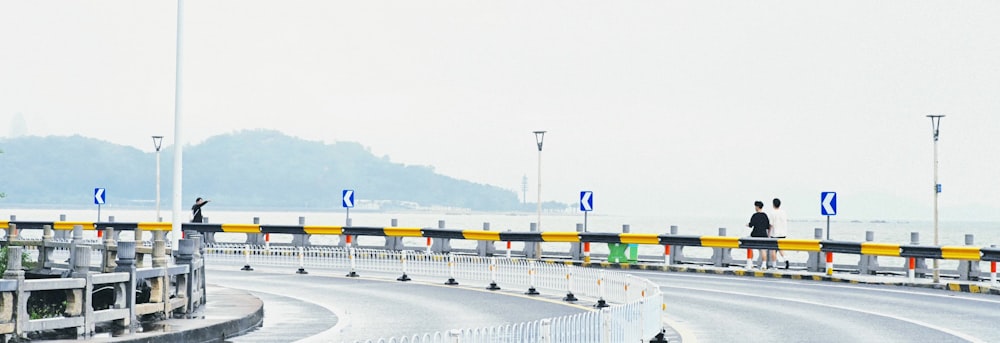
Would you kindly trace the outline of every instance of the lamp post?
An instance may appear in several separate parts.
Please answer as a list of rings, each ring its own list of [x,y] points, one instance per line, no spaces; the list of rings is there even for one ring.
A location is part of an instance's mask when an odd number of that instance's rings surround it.
[[[161,186],[160,177],[160,153],[163,136],[152,136],[153,143],[155,148],[156,156],[156,221],[158,222],[162,221],[160,213]]]
[[[541,231],[541,165],[541,158],[543,145],[544,135],[547,131],[534,131],[535,136],[538,149],[538,171],[537,202],[537,228],[540,233]]]
[[[940,121],[945,115],[927,115],[927,117],[931,119],[934,145],[934,227],[934,245],[939,246],[938,215],[938,198],[941,191],[941,186],[938,181],[938,146]],[[933,259],[933,283],[939,283],[939,259]]]

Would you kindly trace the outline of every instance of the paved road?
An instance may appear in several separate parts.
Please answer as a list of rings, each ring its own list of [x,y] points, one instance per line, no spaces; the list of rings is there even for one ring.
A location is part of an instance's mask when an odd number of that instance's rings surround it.
[[[700,342],[984,342],[1000,342],[1000,298],[994,295],[959,293],[940,290],[891,286],[858,285],[838,283],[683,273],[640,272],[632,270],[633,274],[658,282],[666,294],[668,323],[682,334],[685,343]]]
[[[306,275],[295,274],[293,269],[257,267],[251,272],[240,271],[230,267],[209,267],[206,274],[208,283],[231,288],[246,289],[264,300],[265,317],[263,327],[249,334],[232,339],[232,342],[337,342],[409,335],[460,328],[490,327],[505,323],[516,323],[589,311],[587,306],[568,305],[554,298],[529,298],[516,293],[486,291],[481,287],[459,287],[439,285],[440,280],[426,280],[430,283],[395,281],[391,278],[345,278],[341,272],[312,270]]]

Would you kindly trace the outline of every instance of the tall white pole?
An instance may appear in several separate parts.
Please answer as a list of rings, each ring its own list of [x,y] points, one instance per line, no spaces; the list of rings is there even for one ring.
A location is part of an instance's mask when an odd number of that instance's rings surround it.
[[[542,229],[541,220],[541,163],[541,159],[542,151],[539,145],[538,160],[538,172],[537,199],[536,203],[537,207],[537,228],[540,233]]]
[[[155,221],[158,222],[162,221],[161,212],[161,205],[160,201],[161,197],[161,183],[160,152],[159,146],[157,146],[156,153],[156,217]]]
[[[938,201],[940,190],[940,185],[938,179],[938,146],[940,121],[945,115],[927,115],[932,121],[932,125],[934,144],[934,184],[933,188],[934,194],[934,245],[939,247],[939,223],[938,216],[939,210],[938,205]],[[933,261],[933,283],[939,283],[940,279],[939,266],[939,260],[935,258]]]
[[[172,219],[171,239],[172,249],[176,249],[181,235],[182,215],[182,186],[183,154],[182,117],[182,63],[183,11],[183,0],[177,0],[176,49],[175,72],[175,87],[174,140],[174,153],[173,176]]]

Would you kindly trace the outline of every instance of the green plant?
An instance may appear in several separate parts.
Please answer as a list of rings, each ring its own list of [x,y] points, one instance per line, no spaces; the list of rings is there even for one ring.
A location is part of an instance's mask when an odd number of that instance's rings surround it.
[[[0,247],[0,272],[7,271],[7,255],[8,247],[4,246],[5,247]],[[21,256],[22,268],[30,268],[36,264],[32,261],[30,261],[30,258],[27,252],[22,252]]]

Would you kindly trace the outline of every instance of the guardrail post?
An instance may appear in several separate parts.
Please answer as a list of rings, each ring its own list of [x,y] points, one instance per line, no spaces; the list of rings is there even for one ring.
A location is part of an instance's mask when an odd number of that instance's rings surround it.
[[[821,252],[809,252],[806,264],[807,271],[812,272],[820,272],[823,268],[822,256]],[[814,228],[814,239],[819,240],[823,240],[823,228]]]
[[[493,256],[495,253],[495,246],[493,241],[482,240],[477,242],[477,256]],[[483,226],[483,231],[490,231],[490,223],[484,221]]]
[[[89,269],[91,248],[85,245],[80,245],[73,250],[74,262],[72,268],[72,278],[85,279],[85,285],[83,289],[71,289],[66,291],[67,297],[65,315],[70,317],[81,316],[85,319],[82,326],[76,328],[76,337],[87,336],[95,331],[96,326],[94,320],[93,308],[91,304],[93,289],[93,284]],[[74,237],[77,231],[74,227]]]
[[[833,253],[831,252],[826,252],[826,274],[828,275],[832,275],[833,273]]]
[[[292,244],[295,246],[309,246],[310,235],[306,234],[294,234],[293,237]],[[305,226],[306,220],[305,216],[298,216],[298,226]],[[349,219],[346,226],[351,226]],[[341,236],[341,242],[343,242],[343,236]],[[340,246],[344,246],[341,243]]]
[[[435,238],[432,242],[431,249],[433,252],[440,253],[450,253],[451,251],[450,243],[450,239],[446,238]],[[445,229],[445,220],[438,220],[438,229]]]
[[[348,253],[348,257],[350,264],[350,272],[345,276],[350,277],[357,277],[360,275],[356,271],[355,248],[352,244],[351,240],[351,235],[346,235],[346,243],[348,247],[347,249]]]
[[[927,269],[926,259],[922,258],[914,258],[914,270],[915,278],[922,278],[926,276],[925,272]],[[911,232],[910,237],[911,235],[910,245],[920,245],[919,232]],[[909,267],[908,265],[904,265],[904,267]]]
[[[908,259],[907,257],[908,267],[908,277],[910,282],[915,282],[915,258],[913,257],[909,257]]]
[[[22,268],[21,259],[23,247],[19,246],[13,246],[7,245],[7,269],[4,271],[3,278],[7,280],[16,280],[17,284],[15,292],[9,293],[2,293],[0,300],[3,304],[0,314],[3,318],[14,323],[14,333],[15,337],[24,337],[24,327],[30,319],[27,309],[27,303],[30,293],[24,291],[24,287],[25,273]],[[15,226],[13,223],[9,226]]]
[[[722,267],[726,265],[731,259],[726,257],[731,253],[730,248],[713,248],[712,262],[714,266],[718,267]],[[726,236],[727,232],[726,228],[718,228],[718,236]]]
[[[958,270],[959,274],[961,280],[972,281],[978,281],[980,272],[979,261],[975,261],[959,260]],[[970,246],[974,245],[974,234],[965,234],[965,245]]]
[[[860,255],[858,268],[860,274],[875,275],[879,266],[877,260],[877,256],[867,255]],[[865,234],[865,238],[866,242],[874,242],[874,232],[869,230]]]
[[[404,246],[402,241],[402,237],[384,236],[385,242],[384,249],[391,251],[397,251],[404,250]],[[390,227],[397,227],[398,221],[397,219],[391,219]]]
[[[591,262],[591,242],[584,242],[583,245],[583,253],[584,255],[583,260],[586,264]]]
[[[677,264],[683,260],[683,246],[678,246],[672,245],[667,248],[670,255],[670,264]],[[670,235],[678,235],[678,226],[674,225],[670,225]]]
[[[258,245],[264,245],[263,233],[246,233],[246,240],[245,244]],[[258,225],[260,224],[260,217],[253,217],[253,224]]]
[[[510,241],[506,241],[505,244],[506,250],[505,252],[506,258],[510,259],[511,257],[511,245],[512,245]],[[511,232],[512,231],[508,229],[507,232]]]
[[[566,284],[567,294],[562,300],[568,302],[574,302],[579,300],[575,297],[572,291],[572,271],[573,265],[566,265]]]
[[[109,273],[115,269],[116,251],[115,250],[116,242],[114,238],[116,236],[114,228],[109,227],[104,230],[105,231],[102,250],[102,273]]]
[[[626,257],[626,262],[631,263],[638,263],[638,244],[630,243],[626,245],[628,250],[628,254]],[[622,233],[630,233],[630,224],[622,224]]]
[[[127,282],[123,284],[117,284],[115,292],[122,297],[121,302],[116,301],[117,308],[125,308],[129,310],[128,317],[116,322],[119,326],[128,328],[130,333],[135,333],[135,326],[133,320],[136,316],[135,310],[136,302],[136,268],[135,264],[136,250],[136,242],[123,241],[117,243],[117,256],[115,272],[121,272],[128,273],[129,277]]]
[[[52,244],[53,238],[53,230],[51,225],[43,225],[43,229],[42,244],[39,248],[38,253],[39,253],[37,262],[36,270],[45,270],[50,269],[51,263],[50,258],[54,253],[55,248]],[[14,226],[14,223],[9,225]]]
[[[194,283],[193,276],[195,272],[194,267],[194,257],[196,240],[190,239],[182,239],[178,241],[178,247],[174,262],[178,265],[188,265],[188,273],[178,275],[176,280],[177,284],[177,289],[182,291],[183,293],[178,292],[177,297],[181,298],[185,298],[186,302],[183,313],[189,314],[193,312],[194,308]]]
[[[526,258],[538,258],[541,256],[535,254],[540,253],[541,242],[529,242],[525,241],[524,246],[523,252]],[[537,223],[530,223],[529,228],[529,232],[533,233],[538,232],[538,228]]]

